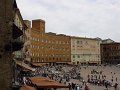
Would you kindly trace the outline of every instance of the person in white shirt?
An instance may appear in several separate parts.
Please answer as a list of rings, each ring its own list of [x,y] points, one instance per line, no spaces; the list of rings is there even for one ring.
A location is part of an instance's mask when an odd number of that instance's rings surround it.
[[[26,77],[23,77],[23,82],[25,86],[27,81]]]

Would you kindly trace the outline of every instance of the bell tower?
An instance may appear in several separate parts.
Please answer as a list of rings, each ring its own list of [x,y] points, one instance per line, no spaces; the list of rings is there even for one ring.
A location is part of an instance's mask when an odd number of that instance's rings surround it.
[[[32,20],[32,28],[41,32],[41,33],[45,33],[45,21],[40,19],[35,19],[37,20]]]

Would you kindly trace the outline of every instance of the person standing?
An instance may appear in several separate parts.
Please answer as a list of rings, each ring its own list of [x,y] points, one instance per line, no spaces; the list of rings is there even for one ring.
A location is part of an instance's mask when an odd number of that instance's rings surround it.
[[[83,85],[85,84],[85,80],[82,81]]]
[[[117,76],[116,78],[116,83],[117,81]]]
[[[72,90],[75,90],[75,85],[76,84],[72,83]]]
[[[118,85],[119,84],[115,83],[114,88],[114,90],[118,90]]]
[[[90,90],[90,89],[85,83],[85,89],[83,90]]]
[[[111,80],[113,84],[113,77]]]
[[[68,87],[69,85],[69,90],[72,90],[72,87],[70,82],[69,84]]]
[[[106,81],[105,83],[105,87],[107,90],[108,86],[108,83]]]
[[[25,86],[27,81],[26,78],[26,77],[23,77],[23,82]]]

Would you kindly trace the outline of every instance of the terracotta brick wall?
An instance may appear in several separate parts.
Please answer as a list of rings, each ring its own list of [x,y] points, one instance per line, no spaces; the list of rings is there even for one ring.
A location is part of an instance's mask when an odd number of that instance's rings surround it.
[[[53,33],[45,33],[45,21],[40,19],[36,20],[32,20],[31,38],[31,47],[30,49],[32,62],[69,62],[71,61],[71,57],[70,55],[71,53],[70,48],[71,44],[70,41],[70,37],[65,35],[62,35],[58,34],[60,35]]]

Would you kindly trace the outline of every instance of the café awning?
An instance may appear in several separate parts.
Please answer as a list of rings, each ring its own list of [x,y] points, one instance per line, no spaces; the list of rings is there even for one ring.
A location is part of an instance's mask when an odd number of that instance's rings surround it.
[[[19,89],[22,90],[37,90],[35,88],[30,86],[24,85]]]
[[[48,63],[32,63],[32,65],[37,66],[44,66]]]
[[[30,79],[32,82],[32,83],[37,85],[38,87],[43,88],[68,88],[68,86],[62,83],[57,82],[57,81],[52,80],[46,77],[36,76],[35,77],[31,77]]]
[[[33,71],[35,71],[35,69],[31,67],[27,64],[23,63],[25,62],[15,60],[16,64],[26,69]]]

